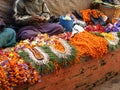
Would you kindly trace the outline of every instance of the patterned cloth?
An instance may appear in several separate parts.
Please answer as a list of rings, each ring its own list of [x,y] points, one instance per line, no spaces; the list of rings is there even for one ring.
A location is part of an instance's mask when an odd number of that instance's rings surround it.
[[[120,32],[120,20],[119,20],[113,24],[109,23],[106,28],[105,31],[108,32]]]

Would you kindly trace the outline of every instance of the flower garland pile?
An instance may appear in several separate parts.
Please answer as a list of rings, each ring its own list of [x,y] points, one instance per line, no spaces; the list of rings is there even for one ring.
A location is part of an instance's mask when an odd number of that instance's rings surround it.
[[[107,47],[108,43],[104,38],[100,37],[97,36],[89,33],[85,31],[83,32],[82,32],[78,34],[77,34],[72,38],[69,40],[72,45],[75,46],[78,51],[77,55],[78,53],[77,57],[80,58],[85,55],[86,56],[88,57],[99,58],[101,57],[108,52],[108,51]]]
[[[55,43],[57,39],[55,39],[59,37],[53,36],[50,37],[48,34],[37,34],[39,35],[32,40],[27,39],[19,42],[15,47],[16,51],[18,51],[24,48],[26,48],[38,46],[49,46],[55,44]]]
[[[56,35],[58,36],[57,37],[61,38],[65,40],[68,40],[71,36],[72,33],[70,32],[65,32],[61,34]]]
[[[66,65],[71,64],[75,57],[76,51],[66,40],[62,39],[64,35],[59,35],[59,37],[55,36],[48,36],[47,34],[43,35],[42,34],[40,35],[33,40],[35,41],[27,41],[29,40],[22,41],[17,45],[16,46],[15,51],[17,51],[21,57],[23,57],[25,61],[30,63],[33,67],[35,67],[37,71],[39,71],[41,75],[48,74],[46,73],[52,72],[56,70],[57,71],[61,67],[68,66]],[[67,38],[65,37],[65,39],[69,39]],[[68,36],[70,36],[69,34]],[[59,38],[60,37],[62,38]]]
[[[24,48],[32,47],[39,46],[48,46],[55,45],[55,44],[59,38],[61,38],[67,40],[70,38],[71,34],[71,32],[65,32],[65,33],[52,36],[50,36],[47,34],[38,34],[38,36],[37,36],[32,40],[27,39],[22,41],[22,39],[15,47],[15,51],[18,51]]]
[[[13,51],[14,52],[10,51],[12,52],[5,52],[1,50],[0,53],[0,90],[10,90],[14,87],[25,84],[33,84],[39,81],[40,79],[39,73],[34,70],[34,68],[33,68],[28,64],[25,63],[22,58],[21,59],[17,53]]]
[[[89,32],[105,32],[105,30],[102,25],[98,24],[96,25],[89,25],[85,27],[85,30]]]
[[[107,40],[108,44],[108,50],[110,51],[117,50],[120,46],[120,32],[111,32],[107,33],[103,32],[104,33],[100,33],[96,32],[98,33],[95,32],[94,34],[97,34],[95,35],[103,37]]]
[[[101,12],[95,9],[91,10],[92,9],[88,9],[84,10],[80,10],[80,12],[82,15],[84,21],[88,24],[92,24],[91,19],[91,14],[94,18],[98,18],[100,16],[104,17],[104,13]]]
[[[73,60],[74,61],[76,56],[76,52],[75,48],[70,45],[66,40],[60,39],[58,42],[57,46],[58,44],[57,48],[56,45],[48,46],[50,47],[45,46],[44,48],[44,46],[42,47],[47,54],[48,54],[50,58],[50,62],[54,63],[52,64],[57,64],[57,67],[59,68],[56,68],[56,65],[54,65],[56,69],[58,70],[62,67],[66,67],[68,65],[73,64]]]
[[[120,45],[120,34],[119,32],[115,33],[96,33],[92,34],[86,31],[84,31],[82,32],[77,34],[76,33],[74,37],[71,38],[67,37],[64,38],[70,40],[69,41],[69,42],[63,39],[64,37],[64,35],[59,35],[59,37],[55,36],[49,36],[46,34],[40,34],[36,37],[35,37],[33,41],[27,40],[22,41],[15,46],[15,47],[10,49],[10,50],[7,49],[3,51],[1,49],[0,54],[0,89],[3,90],[9,90],[13,87],[20,85],[22,85],[28,83],[32,84],[37,82],[41,79],[40,78],[39,74],[43,75],[47,74],[51,72],[60,70],[61,67],[65,67],[68,65],[72,64],[76,61],[80,60],[84,56],[88,57],[97,58],[97,59],[101,57],[108,52],[108,47],[110,47],[110,45],[114,45],[115,47],[119,45]],[[95,36],[98,35],[100,36]],[[75,51],[77,50],[78,52]]]

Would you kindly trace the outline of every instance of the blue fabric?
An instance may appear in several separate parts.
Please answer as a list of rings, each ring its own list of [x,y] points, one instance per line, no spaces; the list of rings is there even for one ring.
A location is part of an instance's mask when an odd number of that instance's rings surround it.
[[[72,17],[71,16],[71,20],[66,20],[65,21],[64,16],[60,16],[60,23],[66,30],[67,31],[72,32],[73,23],[74,21]]]
[[[16,41],[16,32],[11,28],[4,28],[3,32],[0,33],[0,47],[6,47],[15,45]]]

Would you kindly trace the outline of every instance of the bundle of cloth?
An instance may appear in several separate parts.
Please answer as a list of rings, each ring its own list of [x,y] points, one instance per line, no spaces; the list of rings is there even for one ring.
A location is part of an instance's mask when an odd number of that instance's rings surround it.
[[[14,29],[6,27],[6,25],[2,17],[0,17],[0,48],[12,46],[14,46],[16,42],[16,31],[15,33]]]
[[[101,0],[104,2],[116,5],[119,5],[120,4],[120,0]]]
[[[119,20],[113,24],[111,23],[108,24],[105,30],[107,32],[120,32],[120,20]]]

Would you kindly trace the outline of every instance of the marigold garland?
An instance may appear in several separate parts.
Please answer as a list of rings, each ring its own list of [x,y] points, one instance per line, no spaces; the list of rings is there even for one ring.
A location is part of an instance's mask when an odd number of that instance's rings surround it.
[[[58,56],[56,57],[63,58],[67,58],[71,55],[72,49],[72,48],[68,43],[66,40],[60,39],[58,39],[60,40],[56,42],[60,43],[56,45],[58,46],[55,45],[51,46],[49,46],[52,52]],[[57,48],[57,49],[56,50],[56,48]],[[58,51],[58,49],[59,49],[59,50]]]
[[[57,42],[53,45],[56,50],[63,52],[65,52],[65,48],[63,47],[59,41]]]
[[[42,34],[38,35],[39,36],[33,39],[35,40],[31,41],[27,40],[23,41],[16,45],[15,49],[14,47],[10,52],[1,52],[0,50],[0,89],[2,86],[3,90],[10,90],[11,88],[12,87],[26,83],[32,83],[38,82],[39,78],[39,74],[33,69],[35,68],[36,70],[40,72],[41,75],[47,74],[56,70],[57,71],[61,70],[61,66],[66,66],[69,64],[73,63],[76,57],[76,60],[80,59],[84,55],[88,57],[99,58],[101,57],[108,52],[108,44],[107,40],[104,39],[106,38],[95,36],[97,35],[89,33],[85,31],[75,35],[74,37],[70,38],[69,39],[70,44],[66,41],[67,44],[63,44],[58,40],[60,40],[59,37],[55,36],[49,37],[47,34],[43,35]],[[26,49],[25,48],[29,49],[30,48],[34,48],[36,49],[41,53],[38,48],[42,48],[44,51],[44,53],[47,53],[49,57],[45,60],[49,59],[49,62],[45,63],[41,65],[36,64],[32,58],[30,58],[28,53],[22,50]],[[52,52],[52,51],[50,48],[51,46],[54,47],[54,50],[65,55],[64,57],[59,57],[57,56],[58,54]],[[94,10],[89,13],[91,13],[97,17],[99,12]],[[66,49],[64,45],[68,46],[68,44],[70,45],[68,49],[67,50],[70,51],[69,54],[70,55],[66,54]],[[111,39],[113,39],[114,38],[109,35],[106,36],[110,38]],[[37,58],[41,58],[41,56],[37,54],[36,56]],[[23,60],[24,58],[25,62],[29,63],[31,65],[25,64]],[[89,11],[85,13],[88,15]],[[78,51],[76,56],[76,49]],[[74,47],[71,46],[75,46],[77,48],[75,49]],[[86,18],[86,20],[89,20],[89,18]],[[44,54],[43,59],[45,56]],[[34,68],[31,67],[32,65]],[[102,34],[101,36],[103,36]],[[35,52],[37,52],[36,50]],[[19,56],[18,54],[19,52]],[[65,57],[67,58],[64,58]]]
[[[35,67],[38,72],[40,72],[41,75],[43,75],[56,70],[57,72],[60,68],[61,67],[67,66],[67,65],[72,63],[72,61],[74,61],[76,55],[76,51],[67,41],[60,38],[57,39],[57,37],[54,43],[55,43],[55,44],[48,46],[47,45],[39,47],[40,46],[36,47],[37,46],[33,47],[29,47],[32,49],[34,49],[34,48],[38,50],[38,51],[39,52],[34,54],[38,54],[38,53],[43,55],[44,58],[40,60],[37,60],[33,54],[32,51],[30,51],[28,47],[25,48],[19,52],[19,55],[24,58],[25,61],[30,63],[31,65]],[[41,48],[41,52],[40,50]]]
[[[94,32],[95,35],[100,36],[104,38],[108,41],[108,50],[110,51],[117,50],[120,46],[120,32],[116,32],[102,33]]]
[[[101,57],[108,52],[107,47],[108,43],[107,42],[104,38],[96,36],[97,35],[93,35],[85,31],[83,32],[82,32],[78,34],[77,34],[72,38],[70,39],[70,43],[74,46],[75,46],[78,51],[78,56],[77,54],[78,58],[83,56],[84,55],[89,56],[87,57],[100,58]]]
[[[0,56],[0,61],[1,59],[0,64],[0,90],[12,90],[10,89],[16,86],[21,85],[22,85],[26,83],[33,84],[39,81],[40,79],[39,73],[34,70],[34,68],[33,68],[29,65],[25,63],[24,62],[19,56],[16,52],[5,52],[1,51]]]
[[[85,10],[80,10],[80,12],[82,15],[84,21],[88,24],[92,24],[90,16],[91,14],[94,18],[98,18],[100,16],[104,17],[104,13],[101,12],[95,9],[90,10],[92,9],[87,9]]]

